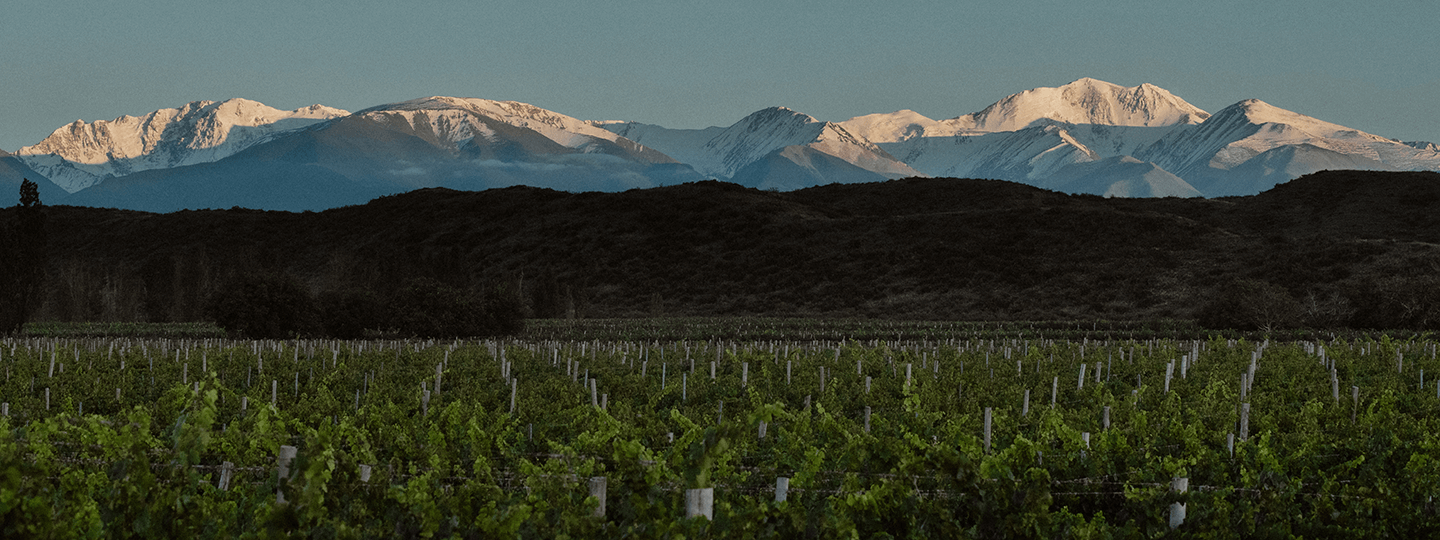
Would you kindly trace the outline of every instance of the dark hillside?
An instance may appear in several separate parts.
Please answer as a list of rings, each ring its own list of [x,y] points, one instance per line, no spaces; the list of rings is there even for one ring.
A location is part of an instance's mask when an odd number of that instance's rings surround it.
[[[1440,320],[1432,286],[1440,264],[1440,173],[1341,172],[1311,174],[1257,196],[1219,199],[1113,199],[1059,194],[1009,182],[947,179],[907,179],[881,183],[833,185],[777,194],[711,181],[619,193],[570,193],[519,187],[476,192],[427,189],[318,213],[263,212],[240,209],[159,214],[75,207],[51,207],[50,296],[41,314],[48,319],[188,320],[201,318],[205,295],[238,271],[272,269],[297,275],[315,291],[394,288],[407,277],[424,276],[466,288],[519,287],[536,316],[719,315],[762,314],[981,319],[1194,318],[1240,281],[1273,285],[1299,307],[1286,324],[1423,326]]]

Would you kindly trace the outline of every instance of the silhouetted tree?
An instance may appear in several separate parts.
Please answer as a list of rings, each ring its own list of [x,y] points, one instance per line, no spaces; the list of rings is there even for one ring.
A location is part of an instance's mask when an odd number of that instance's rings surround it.
[[[45,216],[36,183],[24,178],[20,188],[20,197],[13,224],[0,231],[0,278],[0,333],[17,333],[41,303],[45,273],[47,236],[45,225]]]
[[[1302,314],[1302,305],[1283,288],[1267,282],[1250,279],[1243,279],[1231,282],[1221,287],[1216,294],[1198,313],[1198,322],[1204,327],[1216,329],[1257,330],[1267,332],[1296,326]]]

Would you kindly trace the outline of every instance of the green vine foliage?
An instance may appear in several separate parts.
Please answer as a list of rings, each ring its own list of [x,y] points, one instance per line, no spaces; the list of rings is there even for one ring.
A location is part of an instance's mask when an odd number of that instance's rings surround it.
[[[10,414],[0,419],[0,534],[6,537],[383,538],[1084,538],[1429,537],[1439,532],[1434,498],[1440,490],[1440,367],[1429,339],[1276,344],[1227,341],[1068,342],[976,340],[846,343],[610,342],[208,342],[41,340],[0,342],[1,394]],[[714,489],[713,519],[684,517],[685,490]],[[1173,502],[1187,505],[1186,523],[1171,531],[1167,511]],[[297,448],[284,476],[278,473],[281,447]],[[1239,437],[1240,404],[1250,403],[1247,438]],[[790,479],[787,500],[775,501],[776,478]],[[603,501],[589,490],[598,477],[607,487]],[[1189,478],[1184,494],[1171,489],[1172,478]],[[1240,397],[1254,357],[1257,376]],[[991,429],[987,451],[983,425],[988,407]]]

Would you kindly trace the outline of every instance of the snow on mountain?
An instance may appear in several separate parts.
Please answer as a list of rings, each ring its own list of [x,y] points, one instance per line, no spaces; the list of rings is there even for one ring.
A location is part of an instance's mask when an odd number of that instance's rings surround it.
[[[416,129],[423,123],[428,123],[428,131],[439,140],[456,147],[477,143],[475,138],[480,136],[480,143],[495,136],[493,121],[535,132],[564,147],[584,152],[612,152],[611,146],[617,146],[625,152],[656,162],[674,162],[659,152],[648,152],[632,141],[588,122],[521,102],[434,96],[369,109],[356,113],[365,117],[400,116],[408,118]]]
[[[976,135],[960,135],[945,137],[922,137],[879,145],[892,155],[924,174],[931,176],[1000,179],[1030,183],[1032,179],[1042,178],[1070,164],[1092,161],[1100,157],[1058,125],[1043,125],[1010,132],[999,132]]]
[[[901,142],[921,137],[947,137],[1018,131],[1025,128],[1053,124],[1099,128],[1115,126],[1146,129],[1129,131],[1129,133],[1149,133],[1150,142],[1163,136],[1169,127],[1202,123],[1210,114],[1151,84],[1127,87],[1087,78],[1056,88],[1037,88],[1008,96],[978,112],[944,120],[936,121],[909,110],[855,117],[839,123],[852,133],[878,144]],[[1138,144],[1122,144],[1129,149]]]
[[[1056,88],[1038,88],[1011,95],[978,112],[940,122],[957,130],[998,131],[1014,131],[1033,125],[1039,121],[1051,121],[1072,124],[1094,124],[1112,126],[1152,127],[1199,123],[1208,118],[1209,114],[1165,90],[1147,83],[1134,87],[1125,87],[1089,78],[1084,78]]]
[[[1131,156],[1178,129],[1204,121],[1210,115],[1164,90],[1148,84],[1128,88],[1092,79],[1082,79],[1057,88],[1039,88],[1008,96],[979,112],[939,122],[909,110],[856,117],[839,124],[879,146],[921,173],[936,176],[975,176],[1033,183],[1070,165],[1114,157]]]
[[[1440,146],[1435,143],[1424,141],[1413,141],[1411,142],[1401,142],[1405,145],[1420,150],[1435,152],[1440,152]]]
[[[1107,197],[1198,197],[1202,194],[1187,182],[1151,163],[1128,156],[1120,156],[1069,165],[1035,182],[1038,187],[1070,193],[1082,193],[1100,195]]]
[[[1133,87],[1125,87],[1093,79],[1085,78],[1057,88],[1037,88],[1008,96],[978,112],[946,120],[936,121],[909,110],[856,117],[839,123],[849,131],[874,143],[893,143],[921,137],[949,137],[959,135],[976,135],[993,132],[1011,132],[1040,125],[1055,124],[1160,128],[1204,122],[1209,114],[1165,90],[1150,84]]]
[[[1188,180],[1208,196],[1252,194],[1251,188],[1269,189],[1271,180],[1286,181],[1298,175],[1286,177],[1288,171],[1313,171],[1328,168],[1346,168],[1412,170],[1440,170],[1440,154],[1279,108],[1259,100],[1249,99],[1225,108],[1203,123],[1177,130],[1138,152],[1135,157],[1151,161]],[[1244,168],[1240,166],[1273,150],[1286,147],[1300,147],[1299,151],[1268,154],[1262,164]],[[1251,177],[1267,179],[1258,183],[1231,177]],[[1280,158],[1301,160],[1293,165],[1277,162]]]
[[[747,165],[768,159],[771,155],[793,146],[802,146],[839,159],[884,178],[899,178],[918,174],[914,169],[898,161],[873,143],[852,134],[839,124],[824,122],[784,107],[772,107],[755,112],[726,128],[709,128],[702,130],[670,130],[656,126],[618,122],[602,122],[597,125],[613,132],[636,136],[640,143],[659,150],[692,166],[702,174],[718,178],[732,179],[743,184],[747,181],[736,176]],[[783,155],[788,159],[800,160],[797,164],[801,169],[810,170],[808,164],[814,161],[808,152],[795,151]]]
[[[80,120],[58,129],[38,144],[21,148],[16,154],[31,167],[71,193],[111,178],[146,170],[175,167],[218,160],[270,139],[277,134],[348,114],[343,110],[317,105],[289,111],[278,110],[257,102],[243,99],[232,99],[221,102],[196,101],[174,109],[162,109],[140,117],[123,116],[111,121],[84,122]]]
[[[919,137],[952,136],[958,133],[950,127],[909,109],[892,113],[874,114],[855,117],[839,123],[843,127],[849,132],[877,144],[884,143],[899,142]]]

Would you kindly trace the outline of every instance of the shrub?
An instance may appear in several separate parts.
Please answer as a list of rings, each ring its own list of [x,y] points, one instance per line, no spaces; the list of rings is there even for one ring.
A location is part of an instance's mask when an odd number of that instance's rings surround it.
[[[471,337],[515,333],[521,329],[521,320],[524,307],[519,297],[502,288],[491,287],[483,295],[450,286],[431,278],[416,278],[408,281],[392,297],[388,305],[390,310],[387,327],[398,331],[403,335],[417,337]]]
[[[309,334],[317,330],[318,311],[314,301],[301,282],[291,275],[268,272],[252,272],[239,274],[212,294],[206,304],[206,313],[222,328],[229,332],[257,339],[285,338]]]

